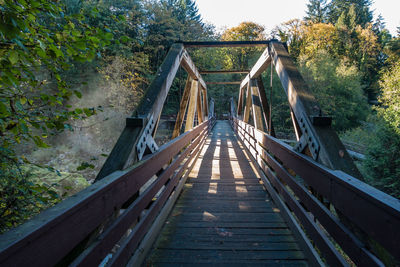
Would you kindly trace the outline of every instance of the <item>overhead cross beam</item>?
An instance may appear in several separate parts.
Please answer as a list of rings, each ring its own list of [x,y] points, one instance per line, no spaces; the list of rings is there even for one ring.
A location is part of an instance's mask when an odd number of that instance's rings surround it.
[[[270,42],[270,40],[264,40],[260,41],[203,41],[185,42],[181,42],[186,48],[189,47],[199,48],[202,47],[263,47],[267,46]]]
[[[201,69],[200,74],[238,74],[249,73],[249,70],[202,70]]]

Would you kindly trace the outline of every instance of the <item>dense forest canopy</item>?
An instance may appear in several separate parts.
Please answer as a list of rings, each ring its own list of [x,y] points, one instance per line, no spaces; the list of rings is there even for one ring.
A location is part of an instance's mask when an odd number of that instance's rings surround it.
[[[176,41],[215,40],[258,40],[276,38],[288,44],[289,51],[326,114],[332,116],[334,129],[341,132],[342,139],[360,148],[367,158],[358,165],[368,182],[393,196],[400,197],[400,29],[396,37],[390,35],[381,16],[374,20],[370,0],[308,0],[306,18],[290,20],[278,26],[268,33],[263,26],[252,22],[238,22],[238,26],[217,33],[214,26],[204,23],[194,0],[89,0],[85,1],[75,0],[48,1],[41,0],[0,0],[0,144],[0,231],[4,231],[22,222],[41,210],[87,186],[101,166],[114,144],[126,116],[134,110],[171,45]],[[189,51],[199,69],[250,69],[262,51],[258,48],[193,49]],[[290,138],[292,132],[287,101],[277,77],[266,72],[263,77],[268,83],[272,79],[273,120],[280,137]],[[209,86],[209,95],[215,98],[217,113],[228,112],[228,98],[237,96],[236,86]],[[163,114],[176,114],[186,77],[184,71],[180,70],[170,91]],[[230,74],[230,80],[242,80],[241,74]],[[205,76],[210,81],[221,81],[224,77]]]

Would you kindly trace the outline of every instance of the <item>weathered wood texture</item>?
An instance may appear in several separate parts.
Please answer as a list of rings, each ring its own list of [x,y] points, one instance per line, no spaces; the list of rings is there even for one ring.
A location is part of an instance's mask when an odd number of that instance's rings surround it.
[[[244,110],[243,121],[248,122],[249,122],[250,116],[251,107],[252,107],[251,90],[250,85],[248,84],[246,92],[246,102],[244,108]]]
[[[241,81],[219,81],[217,82],[206,82],[206,84],[211,85],[236,85],[241,83]]]
[[[182,66],[193,79],[198,80],[201,86],[205,89],[207,88],[205,83],[201,76],[200,72],[199,72],[191,58],[186,50],[183,50],[182,56],[182,60],[181,64]]]
[[[189,76],[188,76],[183,94],[180,104],[180,108],[177,116],[173,131],[172,138],[175,138],[180,135],[180,132],[188,104],[189,101],[190,91],[192,85],[192,81],[193,79]]]
[[[203,114],[203,109],[204,107],[203,108],[202,98],[203,100],[202,94],[202,90],[200,90],[200,87],[197,95],[197,113],[198,123],[202,123],[204,119]]]
[[[264,41],[202,41],[186,42],[182,42],[182,44],[186,47],[257,47],[259,46],[264,47],[269,44],[270,41],[266,40]]]
[[[249,73],[249,70],[202,70],[201,69],[200,74],[236,74]]]
[[[168,219],[157,242],[153,251],[147,260],[144,266],[159,266],[171,264],[179,265],[192,264],[210,264],[231,266],[238,263],[245,265],[293,264],[297,266],[308,265],[301,249],[275,206],[263,188],[258,177],[234,136],[228,121],[218,121],[204,147],[190,175],[183,191]]]
[[[194,127],[194,123],[197,107],[197,101],[199,90],[199,85],[197,80],[192,80],[189,104],[187,112],[185,128],[185,132],[190,130]]]
[[[91,264],[98,265],[106,254],[142,213],[145,209],[149,208],[143,220],[148,224],[144,226],[138,225],[137,229],[133,231],[131,237],[134,242],[139,242],[141,236],[149,226],[157,211],[174,188],[174,184],[179,177],[180,173],[176,171],[181,161],[193,150],[200,140],[206,136],[209,122],[208,121],[162,146],[159,151],[151,156],[144,162],[132,170],[124,171],[117,171],[57,205],[43,212],[38,216],[17,228],[5,233],[0,239],[0,266],[53,266],[58,263],[75,247],[99,226],[104,220],[108,218],[142,188],[154,175],[158,175],[157,181],[150,186],[146,192],[140,195],[131,206],[126,209],[124,213],[104,231],[97,241],[84,252],[83,256],[77,260],[77,265],[87,261]],[[165,184],[165,189],[158,199],[148,208],[155,195]],[[165,165],[170,163],[169,167],[160,171]]]
[[[264,120],[268,131],[270,135],[275,136],[275,131],[273,125],[272,118],[270,112],[270,105],[267,98],[265,88],[261,77],[260,75],[257,79],[257,83],[260,97],[263,113]]]
[[[251,81],[250,79],[251,100],[252,104],[252,109],[253,121],[256,129],[263,131],[264,131],[263,116],[263,109],[261,105],[261,101],[259,91],[258,85],[256,79],[252,79]]]
[[[234,118],[234,126],[239,135],[280,195],[298,218],[310,237],[331,265],[346,265],[346,263],[337,251],[334,245],[330,243],[329,238],[325,237],[326,231],[334,239],[354,262],[360,266],[381,266],[382,264],[368,249],[368,245],[364,244],[328,209],[324,205],[319,199],[315,197],[304,187],[303,183],[311,186],[336,207],[356,225],[390,252],[394,258],[400,259],[400,237],[395,229],[400,228],[400,201],[380,191],[369,186],[355,178],[340,171],[333,171],[319,164],[308,157],[294,151],[292,147],[264,133],[257,130],[252,126]],[[288,169],[292,170],[297,174],[296,178],[289,173]],[[312,212],[312,218],[308,212]],[[290,187],[290,192],[286,186]],[[319,225],[324,226],[320,229]]]

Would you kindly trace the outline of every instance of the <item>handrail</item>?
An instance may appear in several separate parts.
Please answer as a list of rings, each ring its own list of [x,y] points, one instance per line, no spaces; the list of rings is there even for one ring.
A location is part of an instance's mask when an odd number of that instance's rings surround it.
[[[364,231],[371,238],[378,242],[396,259],[400,260],[400,207],[400,200],[394,198],[341,171],[333,171],[304,155],[294,151],[292,147],[240,120],[231,115],[232,125],[239,137],[254,157],[276,191],[284,200],[300,221],[308,235],[312,239],[328,262],[333,265],[348,265],[330,240],[332,237],[355,264],[362,266],[380,266],[384,264],[347,228],[341,223],[334,213],[308,191],[307,186],[311,186],[354,224]],[[325,230],[329,233],[329,237],[325,235]]]
[[[15,229],[4,234],[0,240],[0,266],[53,266],[61,262],[68,264],[74,260],[73,265],[98,265],[110,252],[128,230],[132,231],[128,238],[123,241],[120,248],[114,255],[109,264],[113,266],[126,263],[139,242],[150,227],[152,222],[175,187],[190,161],[198,152],[215,122],[215,118],[211,118],[189,131],[172,140],[161,147],[159,151],[129,170],[115,172],[73,196],[53,207],[43,212],[35,218]],[[70,252],[89,236],[108,218],[112,217],[129,199],[138,194],[140,189],[155,175],[159,177],[128,207],[107,228],[100,232],[100,236],[83,252],[70,259],[66,259]],[[139,221],[132,229],[132,223]]]

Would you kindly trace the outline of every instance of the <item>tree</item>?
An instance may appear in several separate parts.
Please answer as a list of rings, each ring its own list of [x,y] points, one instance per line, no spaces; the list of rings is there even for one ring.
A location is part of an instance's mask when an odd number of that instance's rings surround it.
[[[241,22],[238,26],[227,29],[222,33],[221,40],[224,41],[248,41],[265,40],[265,30],[263,26],[252,22]],[[226,68],[231,69],[247,69],[251,67],[251,63],[250,60],[255,57],[255,52],[260,51],[259,49],[251,48],[237,48],[235,49],[224,49],[225,58],[224,62]]]
[[[302,45],[299,49],[300,55],[306,56],[309,58],[314,58],[321,51],[327,51],[332,57],[337,54],[337,43],[339,42],[337,30],[335,26],[331,24],[323,23],[314,23],[302,26],[301,36],[302,40]]]
[[[349,13],[350,9],[353,9],[354,13],[354,22],[356,25],[360,25],[364,27],[369,23],[371,23],[373,19],[373,13],[370,9],[372,2],[371,0],[332,0],[329,5],[329,12],[328,14],[329,18],[329,22],[336,24],[340,16],[345,15]]]
[[[304,19],[313,23],[322,23],[326,22],[327,18],[328,6],[326,0],[309,0],[309,2],[307,5],[306,16]]]
[[[207,39],[213,34],[211,28],[207,25],[201,22],[201,20],[197,15],[197,9],[193,1],[175,1],[169,0],[171,1],[160,1],[148,2],[145,7],[146,11],[146,16],[145,29],[146,31],[144,43],[144,50],[150,57],[150,65],[153,71],[160,65],[170,47],[174,42]],[[178,7],[174,5],[179,4]]]
[[[400,63],[398,60],[392,67],[385,70],[380,81],[381,90],[382,92],[379,99],[381,106],[377,108],[377,114],[379,119],[378,128],[374,142],[371,142],[368,148],[367,157],[364,163],[367,176],[371,184],[384,191],[400,199]]]
[[[40,186],[31,182],[20,167],[23,163],[27,163],[26,157],[15,154],[15,147],[22,142],[33,142],[39,147],[48,147],[44,141],[47,136],[55,132],[69,128],[68,120],[75,118],[83,118],[93,115],[96,110],[87,108],[70,109],[65,103],[75,94],[79,98],[82,93],[70,89],[62,76],[64,70],[68,69],[75,62],[85,62],[95,59],[102,46],[111,43],[112,34],[87,24],[84,17],[81,13],[69,15],[65,13],[65,6],[56,2],[41,0],[21,1],[0,0],[0,60],[1,64],[0,75],[0,191],[0,231],[6,227],[10,227],[31,215],[32,211],[57,201],[57,197],[49,187]]]
[[[274,38],[278,37],[282,42],[286,42],[288,44],[289,52],[295,61],[299,57],[301,49],[303,45],[303,41],[302,37],[303,37],[304,22],[298,19],[292,19],[274,28],[271,33],[272,37]]]
[[[347,64],[345,61],[333,58],[329,53],[320,49],[317,53],[309,57],[305,55],[301,56],[299,60],[300,70],[304,78],[326,114],[333,117],[333,126],[336,130],[341,131],[359,126],[360,122],[365,120],[369,112],[369,108],[363,94],[361,83],[361,75],[356,66]]]
[[[200,24],[202,23],[202,19],[197,7],[195,1],[189,0],[165,0],[169,8],[173,9],[173,14],[178,20],[179,21],[183,23],[191,22],[195,22]]]

